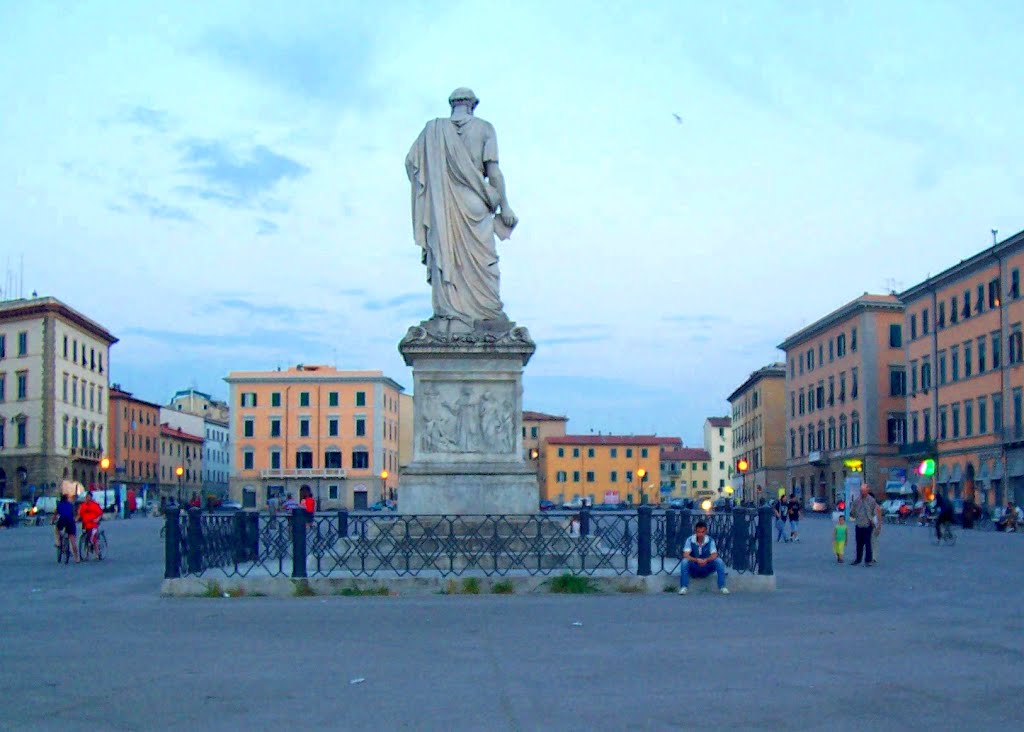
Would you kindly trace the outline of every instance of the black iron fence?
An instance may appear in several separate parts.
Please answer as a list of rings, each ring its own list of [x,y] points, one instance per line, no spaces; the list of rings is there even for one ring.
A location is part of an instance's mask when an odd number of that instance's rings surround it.
[[[166,511],[165,552],[165,578],[200,576],[213,570],[228,576],[413,576],[422,574],[461,575],[465,573],[546,575],[563,573],[637,575],[678,574],[685,542],[700,519],[706,522],[720,556],[732,572],[772,575],[771,508],[739,508],[720,513],[680,510],[656,510],[643,505],[635,510],[608,512],[585,509],[577,513],[545,513],[534,515],[414,515],[339,512],[310,514],[298,508],[291,515],[248,512],[215,513],[171,508]]]

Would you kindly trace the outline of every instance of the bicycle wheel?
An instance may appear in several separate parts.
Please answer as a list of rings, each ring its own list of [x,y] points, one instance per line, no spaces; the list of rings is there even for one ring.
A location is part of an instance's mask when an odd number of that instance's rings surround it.
[[[101,531],[98,536],[96,545],[97,559],[102,560],[106,554],[108,546],[105,532]]]
[[[57,550],[57,562],[58,564],[64,561],[65,548],[67,541],[66,535],[62,532],[58,543]]]

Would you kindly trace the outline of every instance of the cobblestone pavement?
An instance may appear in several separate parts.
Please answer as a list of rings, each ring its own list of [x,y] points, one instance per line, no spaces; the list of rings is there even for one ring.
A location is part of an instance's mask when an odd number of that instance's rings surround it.
[[[109,522],[110,557],[102,562],[58,567],[46,526],[0,531],[0,689],[0,729],[178,730],[183,729],[509,730],[816,729],[1007,729],[1017,727],[1024,705],[1024,535],[962,532],[956,547],[935,546],[921,527],[886,526],[877,567],[838,565],[831,553],[829,521],[811,517],[801,525],[801,544],[776,545],[777,593],[708,595],[488,596],[172,599],[157,596],[163,566],[157,519]]]

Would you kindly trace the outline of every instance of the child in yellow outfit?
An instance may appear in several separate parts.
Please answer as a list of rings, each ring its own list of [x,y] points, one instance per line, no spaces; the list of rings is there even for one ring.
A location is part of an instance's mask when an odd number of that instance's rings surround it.
[[[843,556],[844,554],[847,535],[847,528],[844,515],[840,514],[837,521],[837,524],[834,529],[834,536],[833,547],[837,558],[837,562],[842,563],[844,562]]]

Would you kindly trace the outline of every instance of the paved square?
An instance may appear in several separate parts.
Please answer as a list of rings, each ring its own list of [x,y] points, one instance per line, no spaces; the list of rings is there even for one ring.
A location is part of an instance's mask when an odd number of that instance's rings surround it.
[[[802,523],[802,543],[776,546],[777,593],[728,595],[481,596],[182,599],[161,598],[162,550],[157,519],[106,523],[111,557],[103,562],[58,567],[48,526],[0,531],[0,611],[3,619],[0,729],[168,729],[524,730],[729,728],[736,729],[1006,729],[1018,727],[1024,698],[1024,535],[962,532],[956,547],[936,547],[922,528],[885,526],[878,567],[838,565],[831,554],[828,520],[812,517]]]

